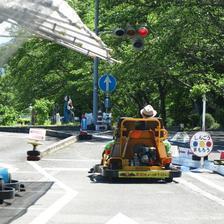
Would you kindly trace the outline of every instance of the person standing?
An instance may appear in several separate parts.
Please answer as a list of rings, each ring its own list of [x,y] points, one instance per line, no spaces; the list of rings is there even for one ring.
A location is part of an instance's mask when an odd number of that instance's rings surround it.
[[[74,122],[74,114],[73,110],[74,108],[72,100],[70,96],[68,96],[68,106],[67,104],[68,114],[69,114],[68,117],[69,122]]]
[[[68,102],[69,98],[70,97],[66,96],[64,98],[64,104],[63,108],[64,120],[63,118],[64,123],[68,123],[69,121],[69,117]]]

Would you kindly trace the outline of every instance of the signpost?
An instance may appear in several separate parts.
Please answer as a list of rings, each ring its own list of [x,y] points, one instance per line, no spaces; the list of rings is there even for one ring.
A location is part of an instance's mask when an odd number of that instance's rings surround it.
[[[114,76],[113,76],[109,74],[106,73],[102,76],[101,76],[98,82],[99,87],[102,91],[106,93],[105,99],[104,100],[104,104],[106,109],[106,113],[108,113],[108,108],[112,107],[111,106],[110,98],[109,97],[109,93],[115,90],[116,88],[117,82]]]
[[[29,140],[42,141],[44,141],[46,136],[46,129],[34,128],[30,128],[29,131],[29,137],[28,135]]]
[[[200,132],[195,133],[192,137],[190,141],[190,147],[192,151],[196,156],[201,157],[201,166],[203,169],[204,163],[204,157],[208,155],[212,151],[213,145],[213,141],[209,133],[204,131],[200,131]]]
[[[108,93],[114,91],[116,88],[117,82],[114,76],[111,75],[106,73],[107,74],[105,74],[102,76],[100,78],[98,82],[99,87],[103,92]]]

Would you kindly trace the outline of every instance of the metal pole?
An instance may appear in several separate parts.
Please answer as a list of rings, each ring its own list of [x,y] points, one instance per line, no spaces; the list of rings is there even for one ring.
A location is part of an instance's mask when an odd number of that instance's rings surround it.
[[[202,131],[205,131],[205,121],[206,107],[206,96],[207,95],[203,94],[202,99],[203,104],[202,119]],[[204,167],[204,157],[201,157],[201,162],[200,160],[201,168],[202,170]]]
[[[97,57],[95,58],[94,58],[93,75],[93,116],[94,124],[95,126],[97,121],[98,105],[98,72],[99,58]],[[94,26],[96,35],[98,35],[99,31],[98,29],[99,21],[99,0],[95,0],[95,13]]]
[[[206,107],[206,95],[204,94],[202,98],[203,105],[202,118],[202,131],[205,131],[205,121]]]

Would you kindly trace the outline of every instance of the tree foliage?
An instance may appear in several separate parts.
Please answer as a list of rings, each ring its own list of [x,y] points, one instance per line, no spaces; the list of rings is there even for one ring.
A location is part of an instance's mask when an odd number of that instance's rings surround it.
[[[111,94],[112,106],[111,110],[114,116],[139,116],[139,110],[146,104],[152,104],[163,118],[170,125],[176,125],[182,123],[192,126],[192,120],[190,115],[201,114],[202,110],[202,95],[207,94],[207,111],[223,126],[224,111],[222,107],[224,100],[223,94],[224,86],[224,56],[223,52],[224,40],[223,36],[224,26],[224,3],[220,0],[175,0],[171,1],[163,0],[157,1],[135,0],[131,1],[127,0],[120,1],[114,0],[100,0],[100,35],[103,40],[113,51],[113,57],[122,61],[122,63],[113,65],[100,61],[99,74],[101,75],[107,72],[112,74],[117,78],[118,84],[116,91]],[[10,94],[9,98],[17,110],[22,110],[39,99],[43,98],[48,99],[60,107],[62,112],[64,95],[70,95],[74,102],[75,114],[79,116],[83,112],[90,112],[92,108],[92,90],[93,86],[92,73],[92,60],[73,51],[44,40],[36,38],[28,41],[11,58],[7,66],[7,76],[1,86],[6,85],[6,90],[0,93],[4,95]],[[142,51],[134,51],[129,39],[118,39],[113,34],[114,29],[118,27],[124,27],[128,24],[146,23],[152,33],[145,40],[145,45]],[[83,21],[93,30],[94,24],[94,1],[68,0],[69,4],[76,9]],[[99,92],[100,102],[103,102],[104,94]]]

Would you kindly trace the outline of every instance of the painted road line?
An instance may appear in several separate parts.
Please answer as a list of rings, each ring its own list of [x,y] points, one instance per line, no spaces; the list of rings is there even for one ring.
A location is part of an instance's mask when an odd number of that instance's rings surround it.
[[[14,166],[10,164],[2,163],[0,163],[0,167],[3,167],[8,169],[11,174],[11,172],[15,172],[19,169]]]
[[[9,173],[20,174],[36,174],[39,172],[35,171],[19,171],[15,170],[17,171],[13,171]]]
[[[69,168],[61,167],[53,168],[47,167],[42,169],[45,169],[43,170],[50,171],[89,171],[90,168]]]
[[[105,139],[112,140],[113,138],[114,137],[106,135],[102,135],[98,134],[100,135],[94,134],[93,133],[93,137],[97,138],[101,138]]]
[[[79,193],[77,192],[72,189],[59,180],[48,173],[41,167],[37,164],[38,163],[28,161],[29,164],[35,169],[49,180],[54,182],[60,187],[65,190],[65,195],[60,198],[54,203],[49,207],[46,209],[35,218],[33,220],[30,224],[45,224],[55,215],[66,205]]]
[[[28,208],[24,207],[3,207],[0,209],[9,210],[25,210]],[[29,208],[29,210],[42,210],[42,208]]]
[[[223,206],[224,208],[224,200],[217,197],[205,191],[193,184],[180,178],[178,181],[180,183],[194,191],[211,200]]]
[[[98,159],[90,159],[86,158],[88,159],[41,159],[41,161],[53,161],[58,162],[56,161],[61,162],[92,162],[101,161]]]
[[[111,219],[104,224],[138,224],[138,223],[134,221],[134,220],[128,217],[121,213],[119,213]]]
[[[93,145],[96,144],[94,142],[84,141],[82,139],[82,143]]]
[[[216,184],[215,184],[209,180],[201,176],[198,176],[200,175],[195,173],[189,172],[187,173],[186,174],[198,180],[203,183],[204,183],[209,186],[222,192],[224,192],[224,188],[223,187]]]

